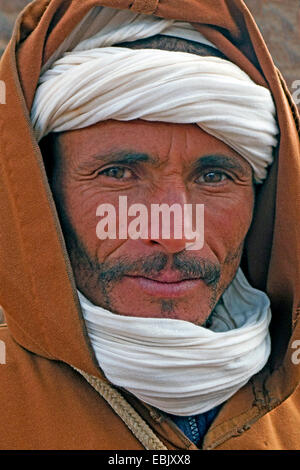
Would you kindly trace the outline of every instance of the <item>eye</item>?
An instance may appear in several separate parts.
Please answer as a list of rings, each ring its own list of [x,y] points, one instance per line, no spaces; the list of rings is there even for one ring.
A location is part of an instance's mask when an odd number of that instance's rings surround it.
[[[230,179],[230,178],[225,172],[218,170],[214,171],[211,171],[204,173],[195,180],[198,183],[219,183],[225,181],[226,179]]]
[[[114,166],[116,167],[111,167],[99,172],[99,175],[103,175],[112,178],[120,180],[123,179],[129,179],[133,177],[134,175],[132,171],[130,169],[118,166]]]

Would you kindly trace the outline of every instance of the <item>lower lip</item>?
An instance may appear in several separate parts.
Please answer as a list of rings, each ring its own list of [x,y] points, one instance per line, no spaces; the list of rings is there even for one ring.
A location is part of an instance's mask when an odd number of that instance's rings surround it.
[[[141,289],[146,293],[152,296],[163,297],[167,298],[178,297],[182,296],[188,293],[193,289],[199,286],[203,281],[201,279],[191,280],[185,280],[177,282],[169,283],[164,282],[160,282],[142,277],[129,277],[126,279],[130,279],[131,282],[133,282]]]

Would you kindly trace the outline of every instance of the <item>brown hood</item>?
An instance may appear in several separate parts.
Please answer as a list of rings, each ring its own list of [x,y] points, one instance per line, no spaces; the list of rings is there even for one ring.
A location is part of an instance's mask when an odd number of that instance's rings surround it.
[[[69,364],[96,376],[101,374],[88,341],[78,301],[72,272],[51,192],[48,185],[40,149],[33,136],[29,115],[41,67],[58,46],[92,7],[102,5],[191,22],[231,60],[242,68],[258,83],[271,89],[276,105],[280,130],[280,143],[277,156],[266,181],[258,191],[253,223],[247,241],[243,260],[245,272],[252,285],[266,291],[271,300],[273,318],[271,324],[272,352],[269,364],[227,403],[222,412],[223,417],[241,416],[247,410],[249,419],[253,421],[283,401],[294,391],[300,380],[300,367],[292,362],[293,342],[300,339],[300,326],[297,321],[300,311],[300,172],[299,117],[286,86],[271,57],[254,21],[242,0],[75,0],[36,0],[28,5],[18,17],[12,38],[0,62],[0,79],[6,83],[6,105],[0,105],[0,218],[1,222],[0,243],[0,299],[11,334],[22,347],[41,356]],[[253,405],[253,394],[248,391],[253,390],[256,399]]]

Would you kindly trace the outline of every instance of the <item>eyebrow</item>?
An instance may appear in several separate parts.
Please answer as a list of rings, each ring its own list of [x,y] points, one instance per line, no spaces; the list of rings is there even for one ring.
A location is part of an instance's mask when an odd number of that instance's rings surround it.
[[[91,163],[98,162],[104,163],[127,164],[133,164],[141,162],[146,162],[154,164],[158,164],[158,159],[151,156],[145,153],[136,152],[128,150],[121,151],[111,151],[104,154],[96,154],[89,157],[89,161],[80,163],[80,168],[84,168],[91,165]]]
[[[229,170],[235,170],[244,176],[250,175],[245,167],[239,163],[237,159],[233,157],[223,155],[215,154],[213,155],[208,155],[200,157],[192,164],[195,169],[200,169],[209,167],[214,168],[221,168]]]
[[[159,166],[160,162],[159,159],[148,154],[129,150],[114,151],[112,150],[104,154],[95,154],[90,157],[89,161],[80,163],[80,170],[90,166],[93,162],[100,162],[103,164],[109,163],[120,164],[134,164],[144,162]],[[246,168],[241,165],[236,158],[227,156],[220,154],[203,155],[191,164],[193,169],[204,169],[209,167],[214,168],[221,168],[229,170],[236,170],[243,176],[250,175]]]

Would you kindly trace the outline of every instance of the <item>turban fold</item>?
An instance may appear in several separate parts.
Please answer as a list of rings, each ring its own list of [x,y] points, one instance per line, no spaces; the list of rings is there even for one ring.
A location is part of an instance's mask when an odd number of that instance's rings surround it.
[[[266,88],[258,85],[243,71],[230,61],[212,56],[207,57],[182,52],[151,49],[133,49],[122,47],[112,47],[113,43],[131,41],[156,34],[167,34],[193,38],[199,35],[199,42],[205,43],[202,36],[190,25],[180,22],[164,20],[143,15],[134,15],[130,12],[116,12],[113,16],[110,10],[103,8],[94,19],[104,22],[109,12],[108,25],[89,38],[83,39],[69,51],[63,52],[61,58],[56,58],[40,76],[31,112],[31,117],[36,138],[39,142],[49,132],[59,132],[83,128],[108,119],[127,121],[137,119],[175,123],[195,123],[204,130],[227,144],[247,160],[253,169],[256,183],[262,182],[273,159],[273,149],[277,144],[278,129],[275,116],[275,108],[270,91]],[[91,31],[95,30],[94,22]]]

